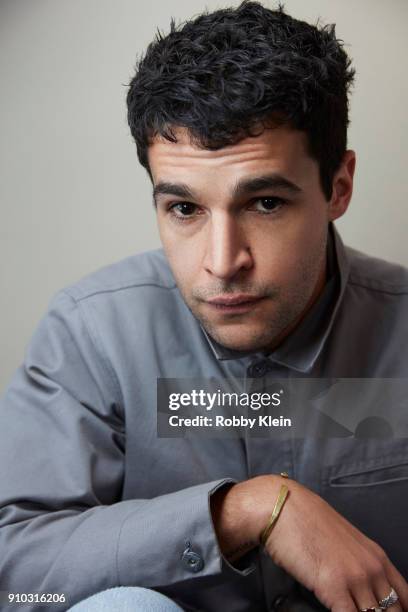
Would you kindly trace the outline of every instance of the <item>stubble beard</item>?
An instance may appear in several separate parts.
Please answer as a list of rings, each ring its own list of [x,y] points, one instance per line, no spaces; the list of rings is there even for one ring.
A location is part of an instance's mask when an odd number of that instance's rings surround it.
[[[315,250],[299,262],[299,270],[295,276],[299,281],[288,289],[269,286],[267,293],[268,297],[263,306],[266,310],[261,311],[258,316],[256,312],[224,319],[227,324],[215,325],[212,319],[204,314],[200,308],[200,303],[183,294],[184,300],[195,318],[199,321],[208,334],[219,344],[229,349],[240,351],[257,351],[274,350],[285,338],[285,329],[291,334],[294,323],[301,321],[311,306],[310,301],[315,291],[325,260],[327,249],[327,233],[325,239],[321,240]]]

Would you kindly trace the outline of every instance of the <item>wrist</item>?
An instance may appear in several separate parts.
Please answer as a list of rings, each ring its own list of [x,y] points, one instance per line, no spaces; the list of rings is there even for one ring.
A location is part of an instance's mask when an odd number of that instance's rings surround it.
[[[270,518],[282,484],[286,484],[290,490],[296,482],[278,475],[263,475],[221,488],[211,496],[211,510],[215,529],[220,548],[226,558],[230,560],[236,560],[245,553],[260,544],[260,537]]]
[[[274,505],[273,509],[267,524],[262,531],[260,535],[260,543],[264,548],[266,545],[266,543],[279,518],[281,512],[284,506],[289,495],[289,490],[287,484],[281,484],[279,493]],[[288,475],[285,473],[281,473],[282,477],[288,478]]]
[[[249,508],[246,492],[245,482],[242,482],[226,486],[216,491],[211,497],[211,511],[215,530],[220,548],[223,554],[230,562],[238,559],[244,554],[258,545],[255,533],[252,527],[252,518]]]
[[[296,482],[279,474],[267,475],[257,477],[253,479],[255,487],[260,490],[259,498],[255,506],[256,510],[253,521],[254,536],[259,546],[261,543],[261,537],[270,520],[273,509],[281,492],[282,484],[289,488],[289,494],[296,485]]]

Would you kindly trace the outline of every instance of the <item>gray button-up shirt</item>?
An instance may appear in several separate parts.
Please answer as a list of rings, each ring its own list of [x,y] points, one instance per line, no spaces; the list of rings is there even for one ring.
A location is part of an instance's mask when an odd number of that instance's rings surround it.
[[[270,380],[280,378],[408,378],[408,271],[346,247],[332,225],[328,283],[318,301],[293,333],[271,354],[229,351],[211,340],[183,301],[162,249],[136,255],[102,269],[57,294],[33,336],[21,367],[17,370],[1,401],[0,415],[0,591],[66,594],[65,609],[95,592],[118,585],[136,585],[154,588],[174,599],[186,610],[227,611],[308,610],[319,609],[316,600],[257,548],[231,566],[220,553],[209,507],[210,496],[220,487],[262,474],[285,472],[320,495],[361,530],[381,545],[402,574],[408,578],[408,446],[406,438],[343,437],[270,439],[261,437],[229,438],[161,438],[157,437],[156,378],[237,378]],[[18,609],[48,611],[49,605],[29,604]],[[15,609],[3,602],[1,610]]]

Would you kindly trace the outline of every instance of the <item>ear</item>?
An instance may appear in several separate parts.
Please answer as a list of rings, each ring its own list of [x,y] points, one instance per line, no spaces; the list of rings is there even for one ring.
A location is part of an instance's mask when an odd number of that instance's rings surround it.
[[[347,149],[340,167],[335,174],[333,180],[333,189],[328,211],[329,218],[330,222],[342,216],[346,211],[352,196],[354,171],[355,171],[356,157],[355,152]]]

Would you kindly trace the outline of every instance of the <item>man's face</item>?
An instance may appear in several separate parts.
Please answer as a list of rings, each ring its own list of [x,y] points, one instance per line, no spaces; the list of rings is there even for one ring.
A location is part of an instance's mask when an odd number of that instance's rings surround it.
[[[164,249],[178,286],[187,305],[209,334],[222,345],[231,349],[247,351],[271,350],[296,326],[318,296],[325,282],[326,249],[329,221],[339,215],[332,210],[320,187],[318,165],[307,153],[305,133],[285,127],[264,130],[262,135],[245,139],[214,152],[191,145],[187,130],[176,128],[177,144],[157,137],[150,145],[148,155],[154,186],[159,231]],[[224,304],[232,298],[242,304]]]

